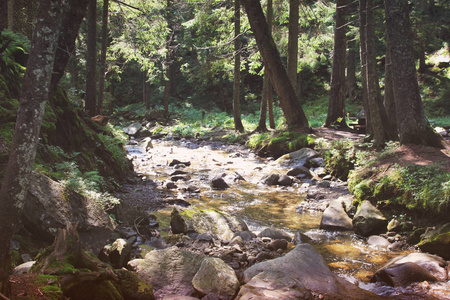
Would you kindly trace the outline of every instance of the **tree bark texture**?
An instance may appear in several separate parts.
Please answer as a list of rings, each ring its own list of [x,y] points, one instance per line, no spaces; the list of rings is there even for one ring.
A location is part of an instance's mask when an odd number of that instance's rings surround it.
[[[75,45],[81,23],[86,13],[87,6],[90,0],[69,0],[64,8],[62,17],[60,33],[58,39],[58,44],[55,56],[55,60],[53,70],[53,74],[51,80],[50,93],[49,100],[52,101],[52,95],[55,91],[56,87],[63,75],[70,58],[74,54]]]
[[[266,120],[267,116],[267,112],[269,112],[269,127],[275,129],[275,125],[273,111],[272,87],[267,70],[268,69],[264,69],[263,82],[263,86],[261,104],[259,120],[258,127],[255,129],[258,131],[267,131]],[[273,7],[273,0],[268,0],[267,3],[266,21],[268,25],[270,32],[272,32]]]
[[[390,51],[394,94],[398,130],[401,144],[416,144],[443,147],[442,137],[435,133],[428,121],[424,112],[417,79],[413,49],[413,36],[409,18],[408,1],[404,0],[390,0],[385,2],[385,10],[387,31],[389,38],[388,50]]]
[[[298,55],[298,46],[299,24],[298,25],[299,17],[299,0],[289,0],[289,27],[288,48],[287,67],[287,71],[292,85],[295,91],[297,91],[297,77]]]
[[[368,106],[367,97],[367,79],[366,75],[367,71],[366,38],[366,21],[367,17],[366,10],[366,4],[367,0],[359,0],[359,8],[360,30],[360,52],[361,68],[362,90],[362,99],[366,121],[366,134],[371,134],[372,133],[370,113]]]
[[[7,2],[5,1],[0,1],[0,32],[7,28],[8,19]]]
[[[98,100],[97,109],[97,114],[103,114],[103,104],[105,84],[106,62],[106,55],[108,40],[108,18],[109,4],[109,0],[103,0],[102,24],[102,44],[101,49],[99,82]]]
[[[14,0],[7,0],[7,29],[9,29],[11,31],[15,30],[14,29]]]
[[[18,226],[29,185],[29,176],[33,170],[34,161],[39,138],[39,134],[49,90],[50,80],[52,73],[61,14],[61,0],[41,0],[39,4],[37,19],[31,42],[31,48],[19,98],[19,106],[14,134],[9,158],[0,192],[0,291],[4,292],[7,287],[8,277],[11,270],[11,240]]]
[[[356,75],[356,56],[358,51],[357,49],[356,36],[352,34],[348,37],[347,46],[346,71],[346,98],[356,99],[357,95],[357,88],[358,90]],[[357,2],[352,2],[348,4],[348,9],[347,14],[349,17],[347,18],[348,22],[355,20],[356,18],[352,17],[357,13]]]
[[[87,47],[86,70],[86,97],[85,101],[86,107],[86,111],[88,115],[93,116],[96,112],[96,54],[97,50],[96,43],[96,0],[90,0],[88,6],[88,28]]]
[[[395,130],[395,131],[398,136],[397,129],[397,118],[395,106],[394,92],[393,88],[392,67],[390,51],[386,48],[385,65],[385,77],[384,98],[383,103],[386,110],[387,115],[391,125]],[[386,31],[386,44],[389,44],[389,37]]]
[[[395,140],[396,138],[392,131],[392,128],[389,128],[389,121],[384,107],[382,102],[377,69],[375,46],[375,28],[374,7],[373,0],[367,0],[366,5],[366,69],[368,105],[371,118],[371,126],[373,134],[374,144],[377,147],[381,147],[387,140]]]
[[[290,81],[286,70],[282,62],[281,58],[271,34],[260,4],[258,0],[242,0],[244,6],[261,55],[263,59],[273,86],[279,98],[281,107],[287,122],[288,126],[303,128],[309,128],[308,120],[297,98],[296,93]]]
[[[346,12],[348,1],[346,0],[337,0],[336,5],[336,14],[334,38],[333,59],[330,94],[327,118],[325,124],[326,127],[337,126],[341,128],[345,128],[347,127],[345,119],[345,90],[346,80],[345,76],[346,60],[346,35],[347,31],[346,18]]]
[[[240,32],[240,0],[234,0],[234,26],[235,24],[234,33],[234,53],[235,51],[234,60],[234,74],[233,97],[233,113],[235,128],[235,130],[239,132],[243,132],[244,128],[241,120],[240,97],[240,86],[241,82],[240,77],[240,53],[241,43],[239,38]]]

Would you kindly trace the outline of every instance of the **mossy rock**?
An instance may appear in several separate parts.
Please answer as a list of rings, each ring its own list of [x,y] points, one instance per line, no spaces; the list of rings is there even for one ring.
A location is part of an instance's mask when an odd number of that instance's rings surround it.
[[[419,248],[424,252],[429,252],[427,253],[435,254],[440,256],[446,260],[450,260],[450,222],[441,227],[434,230],[430,230],[423,235],[422,240],[418,244]]]
[[[107,280],[105,281],[95,281],[81,282],[78,284],[74,285],[74,287],[68,290],[63,291],[65,296],[73,300],[85,300],[89,299],[96,300],[122,300],[127,298],[124,298],[111,280]]]
[[[314,145],[315,138],[308,134],[304,134],[297,132],[283,132],[271,137],[262,143],[261,147],[258,151],[258,153],[263,154],[267,154],[275,157],[279,157],[287,153],[295,151],[308,146]]]
[[[121,293],[125,299],[130,299],[151,300],[155,299],[153,291],[152,285],[143,281],[137,274],[123,269],[119,269],[121,270],[116,270],[116,274],[118,275],[119,280],[116,285],[118,289]]]

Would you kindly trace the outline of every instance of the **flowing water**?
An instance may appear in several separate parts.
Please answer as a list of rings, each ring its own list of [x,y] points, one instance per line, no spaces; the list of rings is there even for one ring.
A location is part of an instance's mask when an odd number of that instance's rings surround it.
[[[233,215],[246,221],[251,231],[258,232],[267,227],[274,227],[285,230],[293,235],[299,230],[313,239],[312,243],[322,255],[332,270],[349,281],[358,283],[360,287],[371,290],[381,295],[394,295],[399,292],[392,288],[369,283],[370,276],[386,262],[392,258],[414,251],[413,249],[390,251],[384,248],[370,248],[365,239],[348,232],[333,232],[319,229],[322,212],[316,211],[297,212],[296,208],[304,199],[309,187],[314,186],[314,182],[307,180],[297,182],[291,187],[264,186],[259,181],[265,175],[272,173],[285,174],[290,166],[280,164],[274,161],[257,157],[250,151],[239,146],[224,145],[220,143],[208,142],[200,143],[187,141],[155,140],[152,149],[146,150],[136,145],[128,147],[129,155],[133,158],[136,171],[162,188],[164,181],[170,180],[170,174],[175,170],[167,165],[174,159],[184,162],[190,161],[191,165],[183,169],[192,178],[187,182],[177,181],[178,190],[174,191],[176,198],[185,200],[198,208],[213,208]],[[225,178],[231,187],[223,191],[213,190],[210,185],[212,176],[223,173],[228,174]],[[434,285],[434,293],[443,298],[450,296],[448,291],[450,287],[448,283],[443,285]],[[200,193],[188,194],[179,190],[184,186],[194,186],[200,189]],[[237,172],[246,181],[233,181]],[[161,211],[161,215],[170,215],[171,208]]]

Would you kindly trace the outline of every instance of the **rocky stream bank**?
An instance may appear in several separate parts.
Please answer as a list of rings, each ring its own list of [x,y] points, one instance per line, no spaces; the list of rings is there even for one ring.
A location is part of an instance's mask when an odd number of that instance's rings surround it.
[[[213,141],[144,138],[133,140],[127,148],[138,175],[130,180],[116,196],[121,199],[121,203],[105,214],[81,213],[75,220],[83,220],[78,227],[81,241],[97,254],[104,267],[117,275],[94,280],[117,282],[119,269],[138,275],[137,286],[152,287],[153,293],[122,293],[124,287],[117,287],[116,299],[376,299],[386,297],[393,299],[450,299],[448,241],[438,244],[434,234],[448,234],[449,227],[430,229],[427,233],[431,242],[426,251],[440,255],[422,253],[407,240],[414,224],[387,217],[367,200],[356,208],[345,184],[326,174],[320,154],[307,148],[276,159],[261,159],[245,148]],[[39,222],[28,220],[31,228],[45,219],[47,231],[41,234],[54,237],[57,228],[74,219],[63,215],[74,207],[67,207],[50,213],[35,214]],[[49,194],[54,194],[53,188],[41,197],[34,193],[35,202]],[[51,186],[55,184],[40,182],[39,186]]]

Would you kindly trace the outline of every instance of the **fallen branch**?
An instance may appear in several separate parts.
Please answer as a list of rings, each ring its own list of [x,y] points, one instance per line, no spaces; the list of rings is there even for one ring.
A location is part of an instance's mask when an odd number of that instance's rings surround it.
[[[8,298],[0,292],[0,298],[6,300],[11,300]]]

